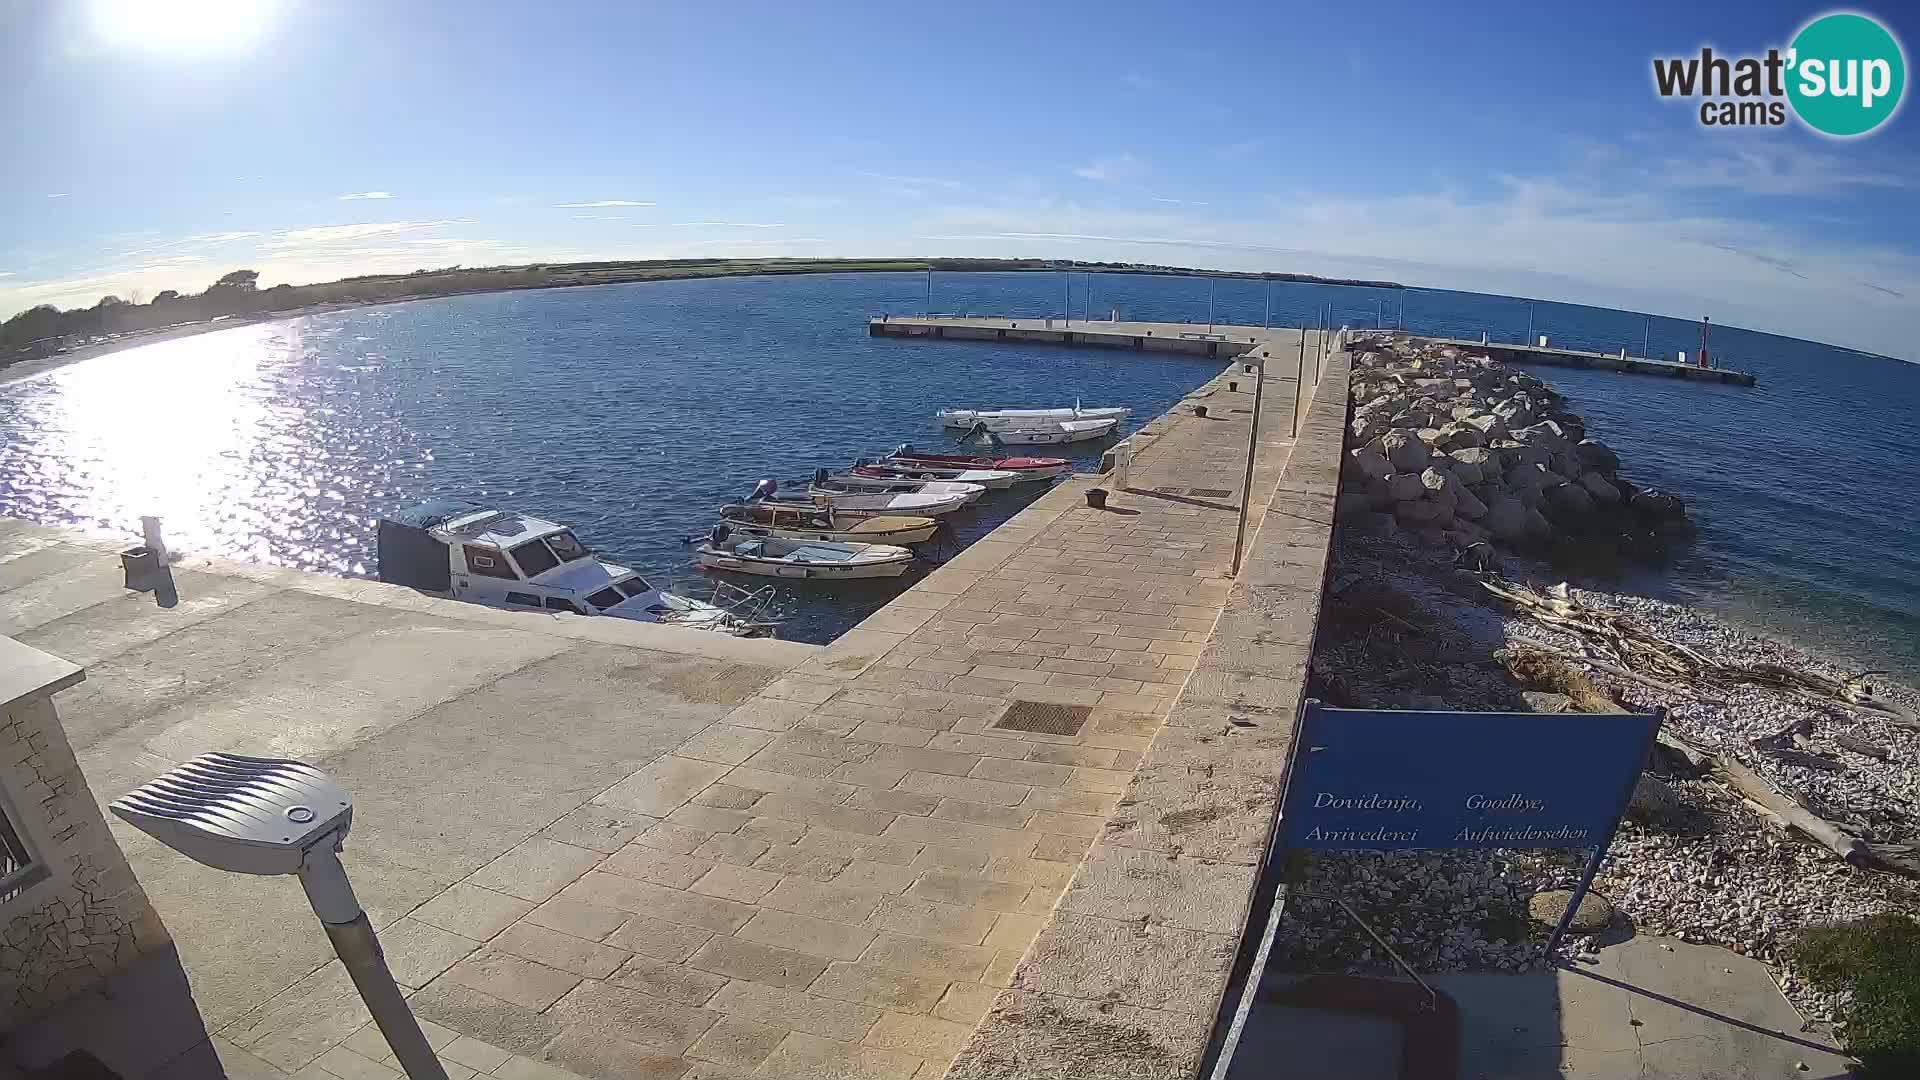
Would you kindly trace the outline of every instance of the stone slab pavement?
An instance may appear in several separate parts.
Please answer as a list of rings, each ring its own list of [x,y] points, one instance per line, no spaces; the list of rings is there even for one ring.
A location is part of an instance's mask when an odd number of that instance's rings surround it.
[[[432,600],[389,587],[209,561],[179,568],[181,605],[163,611],[117,587],[106,547],[8,525],[0,560],[0,618],[25,641],[90,666],[89,682],[59,703],[91,783],[103,802],[184,757],[210,748],[305,757],[338,774],[359,802],[345,859],[419,1017],[526,1063],[597,1077],[939,1075],[1004,987],[1123,790],[1225,599],[1251,395],[1214,383],[1200,391],[1215,416],[1166,416],[1107,512],[1084,507],[1085,477],[1066,482],[828,648],[736,640],[679,631],[667,638],[603,640],[601,621],[527,616]],[[207,872],[127,829],[119,837],[175,938],[210,1039],[202,1048],[242,1075],[383,1076],[363,1008],[292,883]],[[1013,701],[1084,707],[1084,726],[1073,736],[992,729]],[[1262,445],[1254,497],[1271,492],[1289,445],[1273,438]],[[1269,394],[1269,432],[1285,424],[1288,394]]]
[[[1808,1028],[1775,987],[1764,964],[1721,949],[1654,937],[1640,937],[1600,950],[1596,964],[1527,975],[1442,975],[1429,980],[1456,999],[1462,1014],[1461,1078],[1471,1080],[1559,1077],[1568,1080],[1754,1080],[1804,1078],[1835,1080],[1849,1076],[1848,1059],[1825,1029]],[[1390,1080],[1400,1075],[1401,1030],[1388,1020],[1331,1012],[1255,1005],[1226,1079],[1339,1076],[1353,1080]]]

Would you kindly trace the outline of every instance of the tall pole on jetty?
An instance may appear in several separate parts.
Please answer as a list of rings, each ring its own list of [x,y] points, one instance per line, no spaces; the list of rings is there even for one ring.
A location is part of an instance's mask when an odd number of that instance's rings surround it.
[[[1093,322],[1092,315],[1093,289],[1093,272],[1089,270],[1086,275],[1085,321],[1089,323]]]
[[[1271,324],[1272,294],[1272,282],[1270,278],[1266,280],[1265,314],[1263,321],[1263,328],[1270,328]]]
[[[1651,317],[1647,316],[1645,323],[1645,328],[1643,336],[1643,344],[1642,359],[1651,359],[1650,352],[1650,337]]]
[[[1215,279],[1209,276],[1209,309],[1208,332],[1213,333],[1215,321],[1214,312],[1214,291]]]
[[[926,290],[925,313],[929,318],[931,314],[932,278],[933,269],[930,263],[927,273],[926,282]]]
[[[1527,336],[1524,343],[1527,347],[1532,347],[1534,340],[1534,304],[1529,300],[1528,309],[1528,323]]]
[[[1251,486],[1260,431],[1265,369],[1268,356],[1264,352],[1260,355],[1256,375],[1256,381],[1247,456],[1233,566],[1233,575],[1237,577],[1241,565],[1251,497]]]
[[[1070,275],[1070,269],[1063,267],[1063,317],[1066,324],[1070,326],[1071,318],[1071,307],[1070,298],[1071,294]]]

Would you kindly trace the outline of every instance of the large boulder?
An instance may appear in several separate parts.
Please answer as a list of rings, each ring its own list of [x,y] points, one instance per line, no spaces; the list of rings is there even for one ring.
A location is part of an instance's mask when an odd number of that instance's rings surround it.
[[[1459,449],[1485,447],[1487,440],[1485,434],[1474,426],[1455,422],[1449,423],[1440,429],[1437,444],[1442,450],[1451,451]]]
[[[1576,517],[1590,515],[1595,509],[1594,499],[1582,485],[1564,483],[1549,489],[1546,493],[1548,503],[1559,513]]]
[[[1510,427],[1509,437],[1515,441],[1528,446],[1538,446],[1550,452],[1564,450],[1568,447],[1569,443],[1562,428],[1558,423],[1549,420],[1523,427]]]
[[[1335,512],[1336,518],[1344,520],[1372,511],[1372,502],[1365,493],[1342,493],[1336,497]]]
[[[1421,499],[1398,503],[1395,509],[1395,516],[1399,523],[1409,528],[1417,529],[1437,525],[1442,515],[1442,508],[1437,504]]]
[[[1369,479],[1366,484],[1365,491],[1373,507],[1377,510],[1391,510],[1395,501],[1392,492],[1392,486],[1388,479]]]
[[[1468,519],[1479,519],[1485,516],[1488,508],[1473,492],[1464,485],[1456,484],[1454,488],[1454,510],[1458,517]]]
[[[1393,466],[1396,472],[1416,474],[1426,467],[1432,455],[1426,444],[1418,438],[1399,431],[1392,431],[1382,437],[1380,448]]]
[[[1427,492],[1419,473],[1399,473],[1389,478],[1388,483],[1390,498],[1397,503],[1422,499]]]
[[[1525,533],[1528,539],[1536,541],[1543,541],[1551,537],[1553,530],[1552,524],[1538,508],[1531,507],[1526,510]]]
[[[1492,415],[1509,431],[1526,427],[1534,423],[1536,418],[1530,403],[1523,397],[1515,397],[1495,402]]]
[[[1647,489],[1632,496],[1631,505],[1632,509],[1646,517],[1659,520],[1677,519],[1685,516],[1684,503],[1676,496],[1655,490]]]
[[[1360,475],[1368,479],[1384,479],[1392,475],[1394,470],[1391,464],[1385,456],[1371,446],[1361,446],[1350,452],[1349,459],[1352,469]]]
[[[1450,462],[1449,470],[1462,484],[1471,485],[1480,484],[1485,478],[1485,474],[1480,465],[1472,462],[1462,461],[1450,457],[1436,460]]]
[[[1621,501],[1621,493],[1598,472],[1589,472],[1580,478],[1579,483],[1598,504],[1613,505]]]
[[[1455,565],[1465,569],[1484,572],[1499,572],[1503,567],[1503,558],[1492,544],[1484,540],[1477,540],[1459,546],[1455,559]]]
[[[1369,442],[1390,430],[1387,416],[1383,415],[1379,410],[1356,410],[1351,427],[1353,441],[1364,444]]]
[[[1421,473],[1419,479],[1425,489],[1427,498],[1450,509],[1454,506],[1461,489],[1459,485],[1450,474],[1442,470],[1430,467]]]
[[[1596,438],[1583,438],[1572,447],[1572,453],[1589,469],[1595,469],[1601,473],[1620,473],[1620,456]]]

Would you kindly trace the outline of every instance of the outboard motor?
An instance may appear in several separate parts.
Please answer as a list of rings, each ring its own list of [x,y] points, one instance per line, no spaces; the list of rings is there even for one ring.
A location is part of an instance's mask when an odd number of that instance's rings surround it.
[[[723,522],[715,525],[710,532],[709,537],[712,544],[716,547],[724,546],[732,530],[729,525]]]
[[[874,462],[873,459],[868,457],[860,457],[855,460],[854,466],[857,468],[873,466]]]
[[[899,458],[911,457],[914,456],[913,447],[909,444],[900,444],[895,450],[892,456]]]
[[[822,467],[815,470],[813,476],[813,483],[823,485],[829,483],[829,469]]]
[[[748,498],[749,503],[772,497],[778,490],[778,482],[770,478],[758,482],[752,490]]]

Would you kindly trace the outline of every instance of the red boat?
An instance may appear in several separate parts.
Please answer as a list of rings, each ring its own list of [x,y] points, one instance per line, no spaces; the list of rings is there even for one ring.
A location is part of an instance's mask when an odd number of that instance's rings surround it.
[[[961,471],[986,469],[1013,472],[1023,481],[1043,480],[1066,474],[1073,466],[1068,459],[1053,457],[1016,456],[998,458],[986,455],[922,453],[909,446],[902,446],[895,450],[888,459],[916,469]]]

